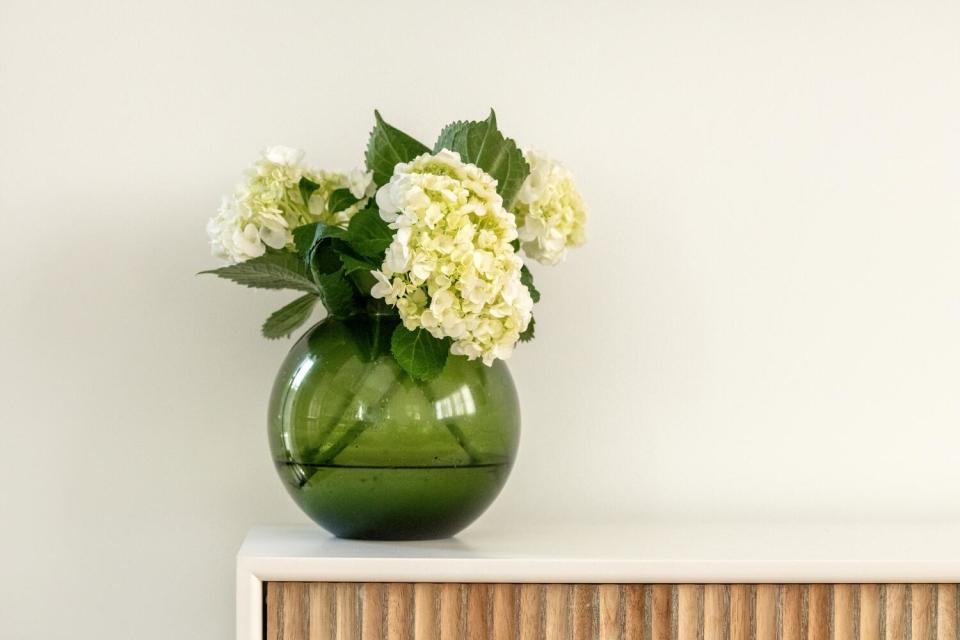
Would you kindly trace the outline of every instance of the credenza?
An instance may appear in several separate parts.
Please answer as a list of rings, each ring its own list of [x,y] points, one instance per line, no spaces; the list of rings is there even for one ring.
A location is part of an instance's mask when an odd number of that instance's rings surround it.
[[[474,529],[449,540],[405,542],[338,540],[311,526],[254,528],[247,536],[237,559],[237,631],[239,640],[423,640],[544,640],[590,639],[695,640],[958,640],[958,583],[960,579],[960,526],[750,525],[594,526],[554,524],[497,529]]]

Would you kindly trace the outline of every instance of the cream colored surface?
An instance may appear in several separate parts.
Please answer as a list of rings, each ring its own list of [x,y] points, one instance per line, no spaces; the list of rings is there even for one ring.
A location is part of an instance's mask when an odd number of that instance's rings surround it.
[[[359,161],[375,105],[391,120],[428,141],[451,118],[481,117],[492,104],[505,131],[568,162],[592,207],[589,244],[560,269],[534,268],[545,301],[537,307],[538,338],[511,362],[525,412],[522,452],[510,484],[483,521],[490,526],[527,520],[943,521],[960,519],[960,250],[960,6],[953,2],[578,2],[213,2],[209,0],[54,2],[0,3],[0,549],[0,630],[9,638],[229,638],[233,631],[233,554],[251,524],[304,522],[276,479],[267,454],[263,420],[270,381],[289,343],[267,343],[256,336],[261,319],[292,296],[250,291],[192,273],[212,265],[203,236],[204,221],[258,149],[273,142],[302,145],[316,163],[347,168]]]
[[[252,528],[237,556],[239,598],[249,600],[247,578],[254,577],[261,581],[590,583],[733,583],[960,582],[960,526],[924,525],[887,526],[869,525],[690,525],[537,525],[533,524],[495,525],[488,522],[474,527],[453,539],[426,541],[366,541],[337,539],[309,525]],[[735,611],[741,594],[734,594]]]

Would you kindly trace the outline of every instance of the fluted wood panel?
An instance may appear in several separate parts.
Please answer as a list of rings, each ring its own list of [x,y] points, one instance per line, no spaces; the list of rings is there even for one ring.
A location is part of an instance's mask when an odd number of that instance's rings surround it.
[[[958,620],[960,592],[955,584],[888,584],[735,585],[449,584],[408,583],[315,583],[275,582],[266,584],[266,640],[623,640],[960,640]]]

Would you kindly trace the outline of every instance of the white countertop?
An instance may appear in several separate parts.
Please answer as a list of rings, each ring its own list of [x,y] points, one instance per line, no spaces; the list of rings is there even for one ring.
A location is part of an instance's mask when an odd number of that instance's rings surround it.
[[[263,527],[251,530],[238,553],[238,574],[254,576],[259,580],[350,581],[576,582],[960,582],[960,524],[916,526],[898,525],[645,525],[614,526],[543,525],[508,528],[473,527],[454,539],[410,542],[373,542],[335,539],[315,526]]]

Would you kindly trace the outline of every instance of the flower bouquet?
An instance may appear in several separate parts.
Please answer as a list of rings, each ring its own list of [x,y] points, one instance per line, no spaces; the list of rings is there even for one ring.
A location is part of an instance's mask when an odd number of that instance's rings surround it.
[[[365,167],[344,173],[307,168],[303,152],[282,146],[267,149],[207,226],[214,254],[231,263],[208,272],[249,287],[298,290],[302,295],[268,317],[261,330],[265,338],[287,337],[307,322],[319,302],[327,315],[296,343],[280,369],[270,402],[270,441],[275,463],[290,493],[309,516],[338,536],[367,538],[419,538],[452,535],[474,520],[497,497],[515,458],[519,434],[519,409],[514,386],[504,363],[518,343],[534,338],[533,306],[540,296],[520,255],[553,266],[584,241],[585,206],[568,170],[542,154],[523,150],[500,132],[493,111],[484,121],[458,121],[444,127],[432,149],[385,122],[378,112],[367,146]]]

